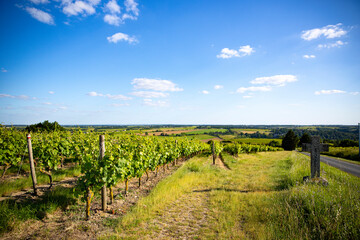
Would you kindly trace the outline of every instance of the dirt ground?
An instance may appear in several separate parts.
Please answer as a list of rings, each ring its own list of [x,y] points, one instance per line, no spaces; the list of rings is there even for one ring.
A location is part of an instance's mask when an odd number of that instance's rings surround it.
[[[112,226],[116,226],[117,219],[127,213],[137,202],[141,198],[147,196],[157,183],[177,170],[184,162],[182,159],[175,167],[171,164],[167,167],[159,169],[157,178],[154,172],[149,173],[149,180],[146,182],[146,175],[144,174],[141,187],[138,187],[138,179],[132,179],[129,183],[129,191],[126,197],[124,197],[124,182],[114,188],[114,203],[108,206],[108,210],[105,212],[101,211],[101,201],[100,196],[94,198],[91,208],[91,220],[85,221],[85,203],[79,201],[74,206],[70,206],[65,210],[59,209],[52,213],[47,215],[41,220],[28,220],[20,224],[11,232],[4,234],[0,238],[8,240],[13,239],[94,239],[115,232]],[[189,195],[179,199],[168,207],[165,213],[168,216],[159,216],[152,220],[150,224],[161,230],[155,231],[144,239],[192,239],[199,235],[199,231],[205,230],[209,220],[208,207],[208,193],[204,192],[194,192]],[[32,190],[27,191],[22,191],[12,194],[10,198],[19,200],[32,198],[35,202],[38,197],[32,196]],[[62,181],[54,182],[54,186],[73,187],[76,183],[76,178],[69,178]],[[220,157],[216,159],[216,166],[229,170]],[[49,185],[38,186],[40,196],[47,190]],[[163,219],[173,219],[173,221],[163,221]],[[208,157],[212,160],[212,156]]]
[[[101,211],[101,200],[100,196],[94,197],[91,207],[91,219],[88,221],[85,220],[85,203],[79,200],[74,206],[70,206],[65,210],[59,209],[52,213],[47,215],[41,220],[28,220],[20,224],[12,231],[1,236],[0,239],[79,239],[93,239],[114,232],[114,229],[110,226],[121,216],[127,213],[133,205],[135,205],[140,198],[147,196],[157,183],[178,169],[184,162],[184,160],[179,160],[176,166],[169,165],[168,167],[160,168],[157,177],[154,171],[149,173],[149,180],[146,182],[146,174],[143,175],[141,187],[138,186],[138,179],[132,179],[129,183],[129,190],[127,196],[124,197],[124,182],[113,188],[115,198],[113,204],[109,205],[106,212]],[[35,202],[37,197],[31,195],[32,191],[20,191],[11,195],[13,199],[25,199],[32,198]],[[76,178],[64,180],[53,184],[56,186],[71,187],[75,186]],[[45,190],[46,192],[49,185],[39,186],[40,197]]]

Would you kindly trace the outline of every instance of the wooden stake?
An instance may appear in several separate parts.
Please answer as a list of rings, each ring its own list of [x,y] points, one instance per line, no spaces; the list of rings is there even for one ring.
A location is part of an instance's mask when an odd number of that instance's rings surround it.
[[[214,140],[212,143],[212,149],[213,161],[213,165],[215,165],[215,159],[216,159],[215,155],[215,151]]]
[[[29,155],[30,167],[32,180],[33,184],[34,194],[37,195],[37,191],[36,187],[37,181],[36,176],[34,163],[33,156],[32,145],[31,140],[31,136],[29,133],[27,136],[28,149]]]
[[[127,195],[128,189],[128,179],[126,179],[125,182],[125,197]]]
[[[99,138],[100,157],[100,161],[104,158],[105,154],[105,137],[104,135],[100,135]],[[106,211],[107,207],[107,200],[106,189],[106,185],[104,185],[101,190],[102,200],[102,210],[105,211]]]
[[[113,191],[112,187],[109,188],[110,192],[110,204],[113,204],[114,194],[113,196]]]
[[[91,192],[90,188],[87,189],[86,200],[86,220],[89,220],[90,218],[90,212],[91,202],[93,195],[92,190]]]

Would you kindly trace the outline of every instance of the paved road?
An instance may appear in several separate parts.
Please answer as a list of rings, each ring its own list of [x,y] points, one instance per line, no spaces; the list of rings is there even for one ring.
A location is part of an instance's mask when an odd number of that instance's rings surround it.
[[[344,161],[338,160],[337,159],[326,156],[321,156],[320,158],[321,162],[325,163],[329,165],[337,168],[341,170],[356,176],[359,177],[360,177],[360,165],[355,164]],[[310,153],[304,152],[300,152],[303,154],[310,156]]]

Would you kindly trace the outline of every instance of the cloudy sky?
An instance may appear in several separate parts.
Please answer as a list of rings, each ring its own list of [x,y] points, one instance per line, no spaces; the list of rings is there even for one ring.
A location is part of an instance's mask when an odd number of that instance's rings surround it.
[[[30,124],[46,120],[57,121],[61,124],[303,124],[357,124],[360,120],[360,3],[356,0],[320,1],[229,1],[120,0],[13,0],[0,2],[0,22],[1,26],[0,49],[0,122],[4,124]]]

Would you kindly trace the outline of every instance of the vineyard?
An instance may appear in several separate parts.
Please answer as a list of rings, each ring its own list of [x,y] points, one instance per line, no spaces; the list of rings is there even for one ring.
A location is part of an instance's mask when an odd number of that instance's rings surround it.
[[[306,172],[303,167],[309,168],[304,158],[277,147],[236,142],[224,143],[215,140],[205,143],[197,139],[150,136],[143,136],[133,133],[102,133],[77,129],[27,134],[12,128],[1,127],[0,154],[1,176],[0,186],[3,199],[0,203],[0,233],[5,239],[26,238],[37,236],[41,238],[75,238],[84,239],[95,238],[111,231],[116,237],[138,239],[137,232],[157,238],[176,238],[180,236],[191,238],[199,236],[198,229],[207,229],[210,238],[233,238],[247,233],[239,231],[238,225],[223,227],[228,224],[246,220],[243,224],[249,233],[254,234],[259,238],[264,234],[276,235],[278,231],[283,231],[284,237],[293,235],[280,225],[271,224],[285,211],[293,214],[294,209],[281,209],[274,206],[268,206],[267,198],[271,198],[281,206],[285,206],[277,192],[303,186],[299,181]],[[258,220],[256,215],[239,216],[242,206],[257,214],[257,209],[266,208],[271,214]],[[12,186],[21,181],[31,181],[31,169],[30,158],[34,161],[35,188],[31,189],[32,184],[7,190],[8,186]],[[321,234],[339,234],[343,236],[358,236],[357,230],[347,233],[335,229],[341,229],[329,225]],[[270,232],[257,235],[250,230],[264,223]],[[177,232],[168,231],[157,233],[160,224],[170,224]],[[7,198],[25,188],[29,194],[21,198]],[[347,213],[349,209],[340,209],[345,218],[354,219],[354,214]],[[296,177],[284,173],[293,170],[293,165],[299,167]],[[65,183],[72,183],[62,186],[59,176],[65,173],[71,180],[64,179]],[[52,224],[55,220],[62,222],[61,230],[56,230]],[[176,223],[181,220],[186,225],[192,223],[191,231]],[[34,219],[42,226],[37,231],[29,219]],[[342,198],[333,203],[326,203],[325,209],[334,207]],[[295,218],[303,219],[301,208]],[[141,231],[140,223],[145,225],[147,230]],[[256,210],[250,206],[255,200]],[[231,207],[227,206],[227,202],[234,202]],[[343,224],[340,218],[336,226]],[[355,226],[350,219],[349,226]],[[307,229],[312,230],[311,225],[307,225]],[[289,220],[293,216],[285,215]],[[349,199],[349,206],[354,203]],[[294,224],[294,231],[299,231]],[[41,185],[46,180],[47,185]],[[44,232],[42,228],[50,229]],[[16,229],[22,229],[20,233]],[[357,181],[354,186],[358,187]]]
[[[31,135],[33,155],[36,167],[41,173],[45,174],[49,177],[50,189],[52,185],[52,173],[62,167],[65,161],[69,161],[80,166],[81,170],[81,175],[77,181],[76,192],[77,195],[82,195],[82,199],[86,201],[88,205],[87,210],[87,218],[90,214],[89,211],[91,201],[93,194],[105,186],[110,189],[110,195],[113,196],[112,191],[112,187],[118,182],[123,181],[127,184],[128,181],[133,178],[139,178],[139,184],[144,174],[148,175],[148,171],[159,171],[159,167],[165,167],[168,163],[176,164],[176,160],[180,158],[186,158],[207,149],[208,145],[199,141],[190,141],[186,139],[178,139],[176,140],[168,138],[162,140],[155,137],[143,137],[135,135],[127,135],[113,136],[109,140],[107,135],[103,136],[106,140],[106,154],[100,156],[99,138],[98,134],[90,133],[85,133],[78,130],[73,132],[58,132],[34,134]],[[27,142],[24,133],[2,127],[1,130],[1,142],[0,163],[3,168],[2,176],[3,178],[10,167],[16,167],[22,164],[27,157]]]

